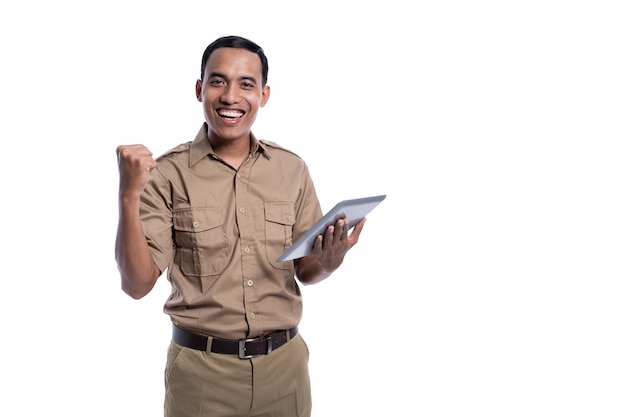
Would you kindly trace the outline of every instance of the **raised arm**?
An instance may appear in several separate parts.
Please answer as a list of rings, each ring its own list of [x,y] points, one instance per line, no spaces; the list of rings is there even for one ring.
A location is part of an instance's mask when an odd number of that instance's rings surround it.
[[[150,170],[156,167],[156,162],[152,157],[152,153],[143,145],[118,146],[117,153],[120,179],[119,192],[119,217],[115,248],[115,255],[121,278],[121,284],[123,291],[133,298],[137,299],[141,298],[150,292],[154,286],[160,274],[159,270],[154,263],[151,253],[148,246],[140,219],[139,208],[140,196],[146,186]]]

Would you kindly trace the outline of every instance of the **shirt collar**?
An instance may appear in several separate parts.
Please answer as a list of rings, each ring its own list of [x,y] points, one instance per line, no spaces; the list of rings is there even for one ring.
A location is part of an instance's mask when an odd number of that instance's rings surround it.
[[[194,140],[190,145],[189,160],[189,166],[192,167],[202,159],[209,155],[213,155],[217,156],[213,150],[208,137],[208,126],[205,122],[200,129]],[[269,160],[271,156],[266,146],[261,142],[256,139],[255,135],[251,131],[251,154],[260,152]]]

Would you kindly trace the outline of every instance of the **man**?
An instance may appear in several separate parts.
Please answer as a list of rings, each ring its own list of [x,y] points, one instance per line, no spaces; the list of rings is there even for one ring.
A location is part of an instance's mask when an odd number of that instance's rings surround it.
[[[156,160],[144,145],[119,146],[117,150],[120,176],[119,221],[116,243],[116,256],[123,290],[136,300],[149,293],[166,268],[173,291],[163,307],[175,326],[166,365],[165,415],[171,417],[202,416],[309,416],[311,408],[307,348],[297,329],[302,313],[302,302],[295,276],[303,285],[321,282],[340,266],[348,250],[356,244],[364,224],[362,219],[349,235],[348,219],[340,219],[315,240],[311,254],[295,261],[277,262],[277,258],[321,217],[322,213],[307,166],[299,157],[271,142],[258,140],[250,131],[259,109],[266,104],[270,95],[267,58],[259,46],[245,38],[230,36],[217,39],[203,53],[200,76],[195,88],[197,100],[202,103],[205,121],[194,141],[179,145]]]

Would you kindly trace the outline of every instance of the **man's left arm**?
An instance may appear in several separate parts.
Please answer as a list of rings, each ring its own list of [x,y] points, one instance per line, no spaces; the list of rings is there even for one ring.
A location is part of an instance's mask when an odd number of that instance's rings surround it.
[[[347,252],[357,243],[366,220],[364,217],[360,222],[356,224],[352,232],[348,234],[350,228],[348,219],[339,219],[335,224],[328,227],[323,235],[318,235],[314,243],[311,254],[296,260],[295,267],[296,275],[301,282],[306,285],[318,283],[330,276],[342,263]]]

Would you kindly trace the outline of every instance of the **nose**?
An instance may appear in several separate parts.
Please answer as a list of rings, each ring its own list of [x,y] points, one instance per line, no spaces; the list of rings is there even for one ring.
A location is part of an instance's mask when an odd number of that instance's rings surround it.
[[[220,98],[223,103],[229,104],[233,104],[238,102],[239,100],[239,90],[236,85],[230,84],[224,88],[224,89],[222,94]]]

